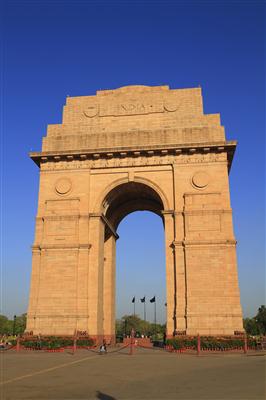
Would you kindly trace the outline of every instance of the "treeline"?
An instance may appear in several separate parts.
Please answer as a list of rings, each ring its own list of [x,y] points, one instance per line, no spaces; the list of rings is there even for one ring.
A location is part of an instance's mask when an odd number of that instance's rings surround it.
[[[27,314],[25,313],[19,316],[16,316],[11,320],[6,317],[7,316],[1,315],[0,316],[0,335],[9,335],[7,336],[15,335],[19,335],[23,333],[25,331],[26,327],[26,320]]]

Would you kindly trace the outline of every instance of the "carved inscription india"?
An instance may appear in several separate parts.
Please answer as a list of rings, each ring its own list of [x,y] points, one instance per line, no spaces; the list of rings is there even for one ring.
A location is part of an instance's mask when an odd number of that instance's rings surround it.
[[[166,111],[173,112],[177,110],[178,106],[176,101],[159,102],[156,103],[152,102],[147,102],[145,103],[133,101],[132,102],[120,103],[97,104],[93,104],[87,107],[84,111],[85,116],[92,118],[98,115],[99,117],[108,116],[117,116],[141,114],[162,113]]]

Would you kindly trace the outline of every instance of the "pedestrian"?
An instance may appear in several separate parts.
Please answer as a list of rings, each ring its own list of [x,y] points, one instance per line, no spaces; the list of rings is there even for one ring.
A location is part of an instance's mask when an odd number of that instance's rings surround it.
[[[105,354],[107,353],[107,349],[106,342],[104,339],[103,342],[101,346],[100,347],[100,355]]]

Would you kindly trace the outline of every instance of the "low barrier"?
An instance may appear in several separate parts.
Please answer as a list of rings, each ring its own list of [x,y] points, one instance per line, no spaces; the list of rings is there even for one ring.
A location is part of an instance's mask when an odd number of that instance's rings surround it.
[[[112,351],[108,351],[109,354],[119,352],[124,349],[129,348],[129,354],[133,355],[134,351],[137,347],[149,350],[158,350],[178,354],[198,355],[203,354],[210,354],[246,353],[252,350],[262,350],[256,345],[257,341],[246,336],[236,337],[228,337],[196,336],[183,336],[167,339],[165,347],[153,347],[151,339],[131,337],[126,339],[124,345]],[[43,351],[49,353],[62,353],[66,350],[72,351],[72,354],[81,349],[91,351],[97,353],[99,352],[98,346],[89,338],[78,338],[74,337],[70,338],[46,337],[33,337],[19,337],[13,341],[11,345],[1,350],[12,350],[18,352],[22,350],[31,351]]]
[[[150,338],[134,337],[133,339],[130,337],[126,337],[123,339],[123,343],[124,345],[129,344],[131,344],[132,340],[133,340],[134,345],[141,346],[145,347],[150,348],[154,345],[153,344]]]

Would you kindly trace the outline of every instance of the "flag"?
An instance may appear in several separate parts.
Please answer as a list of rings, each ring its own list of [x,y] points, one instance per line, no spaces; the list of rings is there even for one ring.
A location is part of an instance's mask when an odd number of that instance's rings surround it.
[[[145,296],[139,300],[142,301],[140,302],[145,303]]]
[[[135,303],[135,295],[132,300],[132,303]]]
[[[150,303],[154,303],[156,301],[155,296],[151,299],[150,298]]]

